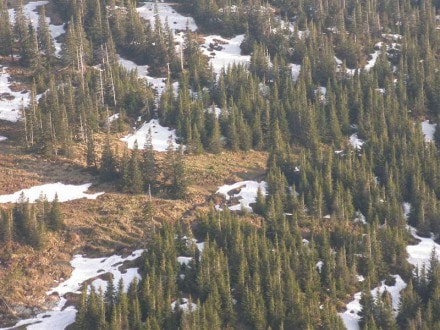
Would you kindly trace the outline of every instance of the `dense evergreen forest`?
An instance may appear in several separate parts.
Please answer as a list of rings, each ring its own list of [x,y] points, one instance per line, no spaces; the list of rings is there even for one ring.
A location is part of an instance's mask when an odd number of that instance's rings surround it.
[[[414,226],[422,237],[440,237],[440,2],[436,0],[344,0],[260,1],[178,0],[175,9],[195,18],[199,31],[187,29],[179,52],[169,22],[162,22],[157,14],[154,24],[141,18],[135,8],[141,4],[134,0],[53,0],[57,13],[66,23],[62,50],[58,56],[42,9],[38,29],[33,28],[18,5],[14,23],[10,21],[6,2],[0,1],[0,56],[11,57],[30,73],[31,103],[23,109],[23,149],[49,157],[72,157],[73,146],[83,145],[88,167],[104,182],[110,182],[120,191],[129,194],[147,193],[173,199],[185,198],[187,186],[185,156],[196,154],[259,150],[267,152],[267,196],[260,192],[252,215],[213,210],[191,223],[164,224],[148,240],[148,248],[142,258],[141,281],[131,283],[128,292],[110,285],[106,292],[82,290],[75,329],[341,329],[345,328],[339,314],[355,292],[362,291],[361,329],[440,329],[440,264],[434,253],[429,266],[414,270],[408,262],[405,248],[412,239],[406,225]],[[44,231],[64,228],[56,200],[51,206],[43,200],[32,207],[25,200],[0,215],[0,241],[28,244],[37,249],[44,246]],[[157,117],[162,125],[175,128],[181,148],[176,149],[172,140],[165,157],[157,158],[149,136],[144,147],[117,151],[110,143],[110,135],[133,128],[140,116],[145,122]],[[217,74],[199,47],[201,34],[214,33],[227,37],[243,34],[242,53],[250,55],[250,65],[231,65]],[[119,64],[119,56],[149,67],[149,74],[166,77],[166,87],[162,94]],[[393,283],[393,274],[399,274],[408,285],[403,291],[398,311],[394,311],[389,292],[373,297],[369,291],[382,281]],[[420,126],[425,119],[437,124],[433,141],[426,141]],[[105,143],[97,148],[94,135],[101,133],[107,136]],[[406,220],[401,204],[410,202],[411,210]],[[355,147],[348,141],[355,135],[363,144]],[[177,263],[177,256],[192,257],[188,263]],[[292,77],[292,67],[301,66],[298,77]],[[119,113],[117,121],[109,122],[110,114]],[[197,247],[195,238],[205,243],[203,250]],[[373,66],[368,66],[372,56],[378,56]]]

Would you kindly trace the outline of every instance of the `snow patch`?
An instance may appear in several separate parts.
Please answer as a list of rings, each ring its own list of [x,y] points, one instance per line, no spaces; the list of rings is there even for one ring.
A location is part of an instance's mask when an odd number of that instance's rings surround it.
[[[427,267],[429,267],[429,262],[434,248],[436,252],[437,259],[440,260],[440,245],[435,242],[432,234],[430,238],[424,238],[417,235],[417,229],[411,226],[408,226],[409,231],[413,237],[421,241],[415,245],[407,245],[406,249],[409,256],[407,260],[411,264],[421,269],[424,264]]]
[[[132,61],[125,59],[118,55],[117,54],[118,63],[128,71],[132,71],[137,70],[137,73],[140,78],[145,78],[148,74],[148,70],[149,66],[147,65],[138,65]]]
[[[197,305],[193,303],[190,305],[187,298],[181,298],[178,300],[182,302],[180,303],[179,303],[178,307],[185,312],[194,311],[197,309]],[[179,301],[175,301],[171,303],[171,307],[173,311],[174,311],[178,302]]]
[[[250,60],[250,55],[241,55],[241,50],[240,46],[244,39],[244,35],[239,35],[233,38],[229,39],[225,39],[218,35],[210,35],[205,37],[205,42],[201,45],[203,54],[207,55],[210,59],[209,63],[211,64],[215,73],[219,74],[223,68],[226,68],[235,64],[239,64],[246,65]]]
[[[219,187],[216,193],[221,194],[225,196],[226,200],[234,199],[238,199],[240,203],[229,207],[230,210],[234,211],[245,210],[252,211],[250,204],[257,202],[256,201],[257,194],[259,187],[263,195],[266,195],[266,191],[267,183],[264,181],[259,182],[255,181],[243,181],[230,185],[226,185]],[[239,192],[231,196],[231,191],[235,190],[239,188]]]
[[[355,133],[350,136],[349,141],[353,148],[357,150],[360,150],[365,142],[363,140],[359,139],[357,133]]]
[[[23,6],[24,15],[28,18],[35,30],[37,30],[38,26],[38,20],[39,14],[38,16],[37,8],[41,6],[47,5],[50,1],[33,1]],[[62,46],[56,39],[61,35],[65,33],[64,24],[56,25],[50,24],[51,20],[50,17],[44,17],[48,25],[49,31],[54,41],[55,53],[56,56],[59,56]],[[15,9],[8,9],[11,24],[15,24]]]
[[[64,202],[72,200],[84,198],[91,199],[95,199],[101,195],[105,192],[101,192],[93,194],[86,194],[85,191],[87,191],[92,184],[88,183],[80,185],[74,185],[64,184],[59,182],[55,183],[41,185],[32,187],[27,189],[23,189],[12,194],[6,195],[0,195],[0,203],[16,203],[20,198],[23,193],[24,197],[29,200],[30,203],[33,203],[39,199],[43,194],[47,199],[48,201],[52,201],[55,199],[55,195],[58,195],[59,202]]]
[[[187,26],[189,30],[194,31],[198,29],[196,24],[193,18],[184,16],[176,12],[174,8],[170,4],[158,2],[149,2],[136,9],[140,16],[141,17],[149,21],[153,29],[155,28],[155,19],[156,15],[159,15],[160,20],[163,25],[167,22],[171,30],[176,34],[176,30],[186,30]],[[155,6],[157,9],[157,14],[156,14],[155,10]]]
[[[319,273],[321,273],[323,265],[324,265],[324,262],[321,260],[317,262],[316,265],[317,266],[315,266]]]
[[[301,69],[301,65],[297,64],[290,64],[290,65],[292,76],[293,81],[295,82],[297,81],[300,74]]]
[[[176,142],[176,132],[168,127],[164,127],[159,124],[158,120],[152,119],[150,122],[146,123],[134,133],[130,134],[120,140],[127,143],[129,149],[134,149],[135,143],[137,140],[138,148],[143,150],[147,139],[148,132],[151,130],[151,134],[153,147],[154,150],[164,152],[162,151],[167,151],[168,143],[170,136],[177,150],[178,146]]]
[[[202,253],[204,249],[205,242],[199,242],[201,243],[196,243],[196,245],[200,253]]]
[[[366,280],[365,279],[363,275],[356,275],[356,277],[358,281],[358,282],[362,282]]]
[[[13,122],[17,122],[21,117],[21,109],[29,105],[30,99],[30,93],[27,91],[15,92],[9,87],[13,84],[9,82],[10,76],[7,72],[5,67],[0,67],[0,120],[3,120]]]
[[[81,255],[75,255],[73,259],[70,263],[74,269],[69,279],[65,281],[55,288],[47,292],[48,295],[55,293],[58,293],[61,297],[67,293],[80,293],[81,284],[86,281],[93,278],[107,273],[111,273],[116,281],[115,284],[117,286],[119,279],[122,278],[122,274],[119,268],[124,262],[138,259],[142,254],[144,250],[135,250],[132,254],[125,258],[118,255],[113,255],[109,257],[97,258],[88,258]],[[133,271],[128,272],[127,270],[126,274],[130,274],[132,278],[129,276],[125,276],[129,282],[125,283],[124,289],[127,290],[129,283],[135,278],[140,278],[137,272]]]
[[[7,140],[8,138],[4,136],[0,136],[0,142],[3,141]]]
[[[411,204],[407,202],[405,202],[402,204],[403,210],[403,214],[405,219],[408,220],[409,215],[411,210]]]
[[[108,118],[108,122],[111,123],[115,121],[119,118],[119,113],[115,113],[117,114],[114,114]]]
[[[359,325],[360,317],[358,314],[362,308],[360,302],[362,295],[361,291],[354,294],[354,299],[346,305],[347,310],[344,312],[339,314],[342,319],[346,329],[351,330],[358,330],[360,329]],[[376,297],[378,291],[380,295],[386,290],[390,293],[394,312],[397,314],[398,307],[400,300],[400,293],[407,285],[399,275],[392,275],[396,281],[394,286],[389,286],[385,284],[385,280],[381,282],[381,286],[374,288],[371,292],[372,296]]]
[[[26,329],[31,330],[63,329],[64,329],[75,321],[77,310],[72,306],[64,307],[67,301],[65,298],[61,298],[59,302],[55,308],[51,311],[41,313],[34,317],[29,319],[21,320],[14,326],[14,328],[26,326]]]
[[[109,272],[113,277],[113,282],[116,288],[121,277],[124,282],[124,290],[127,291],[129,283],[135,278],[140,279],[137,268],[131,268],[122,273],[119,269],[122,264],[127,261],[131,261],[139,258],[144,250],[135,250],[132,254],[125,258],[121,256],[115,255],[105,258],[86,258],[81,255],[76,255],[70,263],[74,269],[70,278],[46,293],[48,295],[57,293],[61,297],[59,302],[55,308],[51,311],[39,314],[35,317],[28,319],[20,320],[13,328],[25,326],[28,329],[36,330],[59,329],[64,329],[69,325],[74,323],[77,311],[74,306],[64,307],[67,301],[63,296],[68,293],[74,293],[79,294],[82,284],[86,281]],[[95,280],[93,283],[97,284],[98,289],[107,286],[107,282],[102,280]]]
[[[437,124],[432,124],[428,121],[430,120],[426,120],[422,122],[422,131],[426,142],[432,142],[434,139],[434,135],[436,128]]]
[[[191,257],[190,257],[181,256],[177,257],[177,260],[180,265],[188,265],[189,263],[193,258]]]
[[[366,218],[360,211],[356,211],[355,214],[355,219],[354,217],[353,222],[357,223],[358,222],[359,222],[365,225],[366,223],[367,225]]]
[[[364,68],[364,70],[368,72],[369,71],[375,66],[377,59],[381,51],[379,50],[377,50],[369,56],[371,56],[371,59],[369,60],[368,61]]]
[[[214,108],[212,107],[207,108],[205,111],[208,113],[210,113],[214,112],[215,116],[217,117],[215,118],[219,118],[222,112],[222,109],[216,106]]]
[[[117,54],[118,63],[123,67],[129,71],[137,70],[137,74],[139,78],[147,80],[148,85],[152,86],[156,91],[159,97],[163,93],[166,87],[166,77],[154,77],[150,76],[148,71],[149,67],[148,65],[138,65],[132,61],[125,59],[118,55]],[[177,95],[176,91],[173,92]]]

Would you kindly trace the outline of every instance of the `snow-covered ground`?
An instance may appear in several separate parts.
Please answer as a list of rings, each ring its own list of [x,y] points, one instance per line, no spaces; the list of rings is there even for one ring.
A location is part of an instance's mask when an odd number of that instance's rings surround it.
[[[117,57],[118,59],[118,63],[123,67],[129,71],[137,70],[138,77],[140,78],[144,78],[148,76],[148,72],[149,66],[147,65],[138,65],[136,64],[132,61],[125,59],[118,55]]]
[[[177,51],[184,40],[182,31],[186,30],[187,26],[190,31],[197,31],[197,26],[193,18],[184,16],[175,11],[175,10],[169,3],[153,2],[147,2],[136,9],[140,16],[151,23],[151,24],[154,29],[157,14],[163,26],[165,26],[166,21],[174,34],[175,43],[180,44],[176,47]],[[156,90],[160,97],[166,86],[166,77],[151,77],[148,72],[149,66],[147,65],[140,66],[131,61],[118,56],[118,63],[128,70],[133,70],[137,69],[138,76],[147,80],[148,84],[152,85]],[[176,81],[173,85],[174,92],[177,96],[178,84]]]
[[[151,130],[153,149],[157,151],[166,151],[168,147],[168,142],[171,137],[177,150],[178,146],[176,142],[176,132],[166,127],[161,126],[157,119],[152,119],[150,122],[146,123],[134,133],[130,134],[123,138],[121,140],[127,143],[129,149],[133,149],[136,141],[139,149],[144,149],[145,144],[147,139],[148,132]]]
[[[115,121],[119,118],[119,113],[115,113],[117,114],[114,114],[110,116],[109,115],[108,122],[109,123],[111,123]]]
[[[32,1],[23,6],[23,10],[24,14],[30,21],[35,30],[38,26],[38,15],[37,8],[41,6],[47,5],[50,1]],[[15,9],[9,9],[8,12],[11,23],[14,24],[15,22]]]
[[[16,92],[12,91],[11,86],[14,84],[10,82],[10,76],[7,72],[5,67],[0,67],[0,120],[4,120],[12,122],[16,122],[20,119],[21,115],[21,109],[29,105],[30,99],[30,93],[27,91]]]
[[[38,24],[38,20],[39,14],[38,16],[37,8],[41,6],[47,5],[50,1],[33,1],[23,6],[23,10],[26,17],[28,17],[33,27],[37,30]],[[49,17],[44,18],[48,24],[50,33],[54,40],[55,52],[58,57],[61,50],[61,44],[56,39],[61,35],[65,33],[64,24],[56,25],[50,24],[51,21]],[[14,23],[15,21],[15,9],[9,9],[8,11],[11,22]]]
[[[187,298],[180,298],[179,309],[183,310],[184,312],[188,312],[190,309],[190,305]],[[195,311],[197,309],[197,305],[195,303],[191,303],[191,311]],[[176,310],[175,309],[177,302],[178,301],[175,301],[171,303],[171,309],[174,310]]]
[[[64,184],[59,182],[55,183],[41,185],[32,187],[28,189],[24,189],[8,195],[0,195],[0,203],[14,203],[18,201],[23,192],[24,197],[28,199],[30,203],[34,203],[37,200],[44,195],[48,201],[53,201],[57,193],[59,202],[62,202],[84,198],[91,199],[95,199],[105,192],[101,192],[92,194],[86,194],[85,191],[87,191],[91,185],[91,183],[88,183],[80,185],[74,185]]]
[[[74,269],[70,278],[46,293],[49,295],[57,293],[61,298],[57,306],[51,311],[39,314],[36,317],[20,321],[13,327],[24,326],[29,330],[45,330],[52,329],[57,330],[64,329],[69,325],[74,323],[77,311],[74,306],[64,307],[67,301],[64,297],[67,293],[75,293],[79,294],[83,283],[95,277],[109,273],[112,275],[114,285],[117,287],[120,279],[122,278],[124,282],[124,290],[127,291],[129,283],[135,279],[140,279],[137,268],[130,268],[122,272],[120,269],[124,262],[138,259],[144,250],[137,250],[127,257],[123,257],[118,255],[113,255],[109,257],[99,258],[87,258],[80,255],[76,255],[71,262],[71,265]],[[98,289],[101,288],[104,292],[107,286],[107,282],[103,280],[98,279],[91,283]]]
[[[191,257],[190,257],[181,256],[177,257],[177,260],[180,265],[188,265],[189,263],[193,258]]]
[[[424,238],[417,235],[417,231],[414,227],[408,226],[410,232],[413,237],[421,241],[415,245],[408,245],[406,249],[409,256],[407,261],[420,269],[424,264],[429,268],[429,261],[431,257],[433,249],[435,249],[437,257],[440,261],[440,244],[438,244],[434,241],[434,237],[432,236],[429,238]]]
[[[349,139],[350,143],[354,149],[359,150],[361,149],[364,142],[363,140],[359,139],[357,133],[355,133],[351,135]]]
[[[362,292],[359,292],[354,295],[354,299],[346,305],[347,310],[343,313],[339,313],[344,323],[345,327],[349,330],[360,330],[359,323],[360,317],[358,314],[361,310],[360,300],[362,296]],[[390,293],[392,300],[393,309],[396,314],[400,300],[400,293],[407,285],[399,275],[393,275],[396,281],[395,286],[390,286],[386,285],[384,280],[381,282],[381,286],[374,288],[371,292],[372,296],[376,297],[378,291],[380,295],[386,290]]]
[[[408,245],[406,248],[409,256],[407,260],[413,265],[420,268],[424,264],[428,265],[434,247],[436,251],[440,251],[440,245],[435,242],[433,238],[422,238],[416,234],[416,229],[410,226],[407,227],[413,237],[420,241],[417,245]],[[347,309],[344,313],[340,313],[340,315],[343,320],[345,327],[349,330],[359,330],[359,320],[360,318],[358,314],[361,309],[360,302],[361,296],[361,292],[359,292],[354,295],[354,300],[347,304]],[[378,289],[381,294],[385,289],[391,294],[394,313],[397,314],[400,300],[400,293],[406,286],[406,284],[399,275],[392,275],[396,280],[395,286],[387,286],[382,280],[382,285],[370,291],[375,298]],[[412,206],[406,202],[402,204],[404,218],[408,218]],[[438,252],[436,256],[440,259]]]
[[[177,30],[186,30],[187,26],[191,31],[197,31],[197,26],[193,18],[184,16],[175,11],[175,10],[170,4],[158,2],[148,2],[141,6],[136,9],[140,16],[145,19],[150,21],[154,29],[155,23],[155,6],[157,6],[157,13],[161,21],[164,26],[167,21],[170,28],[175,34]]]
[[[254,181],[242,181],[231,185],[226,185],[219,187],[216,193],[224,195],[226,198],[226,200],[230,200],[232,196],[232,198],[237,199],[240,203],[229,207],[230,210],[234,211],[243,210],[252,211],[250,204],[257,202],[256,201],[257,194],[259,187],[263,195],[266,195],[266,189],[267,185],[265,181],[258,182]],[[230,192],[239,188],[239,192],[231,196]]]
[[[380,53],[380,50],[376,50],[371,55],[372,58],[369,60],[368,61],[364,68],[364,70],[369,71],[373,68],[376,63],[378,57]]]
[[[359,210],[355,212],[355,219],[354,217],[353,222],[358,222],[362,224],[367,224],[366,219],[366,218]]]
[[[34,317],[29,319],[21,320],[12,328],[7,329],[15,329],[18,327],[26,327],[27,330],[31,330],[64,329],[71,324],[74,323],[77,311],[73,306],[64,307],[67,302],[65,298],[61,298],[59,302],[55,308],[51,311],[41,313]]]
[[[216,106],[213,108],[212,106],[208,108],[205,111],[208,113],[212,113],[214,111],[216,118],[219,118],[222,112],[222,109]]]
[[[241,50],[240,46],[244,38],[244,35],[238,35],[231,39],[225,39],[218,35],[210,35],[205,37],[205,41],[201,47],[203,54],[207,55],[210,59],[210,65],[211,63],[215,73],[219,74],[223,68],[226,68],[234,64],[245,64],[249,63],[250,59],[250,55],[241,55]],[[210,45],[215,46],[214,48],[211,48]]]
[[[406,249],[409,256],[407,260],[411,264],[420,269],[424,264],[429,268],[429,263],[433,250],[435,249],[438,258],[440,261],[440,244],[437,244],[434,240],[432,234],[430,238],[424,238],[417,235],[417,230],[413,227],[408,225],[407,227],[410,233],[413,237],[419,241],[416,245],[408,245]],[[405,201],[402,206],[403,210],[403,215],[407,220],[411,209],[411,204]]]
[[[292,74],[292,78],[295,82],[297,81],[300,74],[301,69],[301,65],[297,64],[290,64],[290,66]]]
[[[138,77],[146,80],[148,84],[152,86],[156,90],[158,97],[162,94],[166,87],[166,77],[156,77],[150,76],[148,71],[149,67],[148,65],[138,65],[132,61],[125,59],[118,55],[118,61],[120,65],[129,71],[137,70]],[[175,96],[179,95],[178,94],[178,82],[173,82],[173,91]]]
[[[52,37],[54,41],[55,53],[56,56],[60,56],[60,53],[62,49],[62,44],[58,41],[57,40],[58,37],[65,33],[64,26],[64,24],[60,25],[57,25],[49,24],[49,30]],[[46,20],[50,20],[50,18],[46,18]]]
[[[125,274],[130,274],[130,276],[124,276],[126,281],[124,281],[125,284],[124,289],[126,290],[130,282],[135,278],[140,278],[137,271],[129,271],[129,269],[123,274],[119,269],[123,262],[135,260],[140,257],[144,250],[137,250],[127,257],[123,257],[118,255],[113,255],[109,257],[95,258],[88,258],[81,255],[75,255],[73,259],[70,263],[74,269],[70,278],[46,293],[49,295],[57,292],[61,297],[67,293],[80,293],[81,285],[86,281],[93,278],[107,273],[111,273],[113,277],[114,283],[117,287],[118,282],[123,276]]]
[[[424,135],[425,139],[426,142],[430,142],[434,140],[434,134],[436,129],[436,125],[438,124],[432,124],[428,121],[430,120],[426,120],[421,123],[422,128],[422,131]]]

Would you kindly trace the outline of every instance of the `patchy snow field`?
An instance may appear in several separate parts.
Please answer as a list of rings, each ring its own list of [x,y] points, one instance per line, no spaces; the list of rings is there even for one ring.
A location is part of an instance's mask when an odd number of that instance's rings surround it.
[[[420,242],[415,245],[407,245],[406,249],[409,256],[407,260],[411,264],[420,269],[424,264],[429,267],[429,263],[432,253],[433,249],[435,249],[438,258],[440,261],[440,244],[438,244],[434,241],[434,237],[432,236],[429,238],[425,238],[418,236],[416,228],[411,226],[407,226],[408,229],[411,235]],[[405,201],[402,206],[403,210],[403,215],[407,220],[411,209],[411,204]]]
[[[257,202],[256,201],[257,194],[259,187],[264,196],[266,193],[267,182],[263,181],[259,182],[253,181],[242,181],[231,185],[226,185],[219,187],[216,193],[221,194],[225,196],[226,200],[234,199],[238,199],[240,203],[229,207],[230,210],[235,211],[243,210],[252,211],[250,204]],[[239,188],[239,192],[231,196],[231,191],[235,190]]]
[[[240,46],[244,38],[244,35],[239,35],[231,39],[225,39],[218,35],[210,35],[205,37],[205,41],[201,47],[203,54],[207,55],[210,59],[210,63],[213,67],[215,73],[219,74],[222,69],[234,64],[240,64],[245,65],[250,62],[250,55],[241,55],[241,50]],[[214,48],[210,47],[214,45]]]
[[[185,312],[194,311],[197,309],[197,305],[194,303],[189,304],[189,302],[187,298],[179,298],[179,308],[180,309]],[[178,302],[178,301],[175,301],[171,303],[171,309],[175,311],[176,305]]]
[[[63,296],[69,293],[74,293],[79,294],[83,283],[98,276],[108,273],[112,275],[114,285],[117,287],[120,279],[122,278],[124,282],[124,290],[127,291],[129,285],[135,278],[140,279],[137,268],[129,268],[123,272],[119,269],[124,262],[138,259],[144,250],[135,250],[132,254],[125,258],[118,255],[113,255],[109,257],[99,258],[86,258],[81,255],[76,255],[71,262],[71,265],[74,269],[70,278],[46,293],[49,295],[57,293],[61,298],[57,306],[51,311],[39,314],[36,317],[19,321],[13,328],[27,326],[27,330],[45,330],[52,329],[57,330],[64,329],[75,321],[77,310],[72,306],[64,307],[67,301]],[[92,282],[97,291],[100,287],[104,293],[107,286],[107,281],[98,279]]]
[[[24,14],[30,21],[32,25],[35,29],[38,27],[38,17],[37,8],[41,6],[47,5],[50,1],[32,1],[23,6],[23,10]],[[15,9],[8,9],[9,19],[10,17],[11,24],[15,24]]]
[[[127,70],[130,71],[137,70],[137,73],[139,78],[145,78],[148,76],[148,72],[149,66],[147,65],[138,65],[136,64],[132,61],[125,59],[118,55],[117,54],[118,63]]]
[[[434,139],[434,134],[436,129],[436,125],[438,124],[432,124],[428,121],[430,120],[426,120],[421,123],[422,128],[422,131],[426,142],[432,142]]]
[[[59,183],[46,184],[32,187],[28,189],[24,189],[8,195],[0,195],[0,203],[14,203],[18,201],[22,193],[28,199],[30,203],[34,203],[37,200],[44,195],[48,201],[53,201],[57,193],[58,199],[61,202],[84,198],[91,199],[95,199],[101,195],[105,192],[101,192],[93,194],[86,194],[85,191],[87,191],[91,185],[91,183],[88,183],[80,185],[71,185],[65,184],[58,182]]]
[[[10,76],[7,72],[5,67],[0,67],[0,120],[4,120],[12,122],[17,122],[21,117],[21,111],[22,107],[28,106],[30,99],[30,93],[27,91],[16,92],[12,91],[11,86],[14,84],[10,82]]]
[[[149,21],[154,29],[155,23],[155,8],[157,5],[157,13],[163,26],[167,21],[171,30],[173,30],[175,34],[177,30],[186,30],[187,26],[191,31],[197,31],[197,26],[193,18],[184,16],[175,11],[175,10],[170,4],[158,2],[148,2],[141,6],[136,9],[140,16],[145,19]]]
[[[70,278],[46,293],[49,295],[57,292],[61,297],[67,293],[80,293],[81,285],[86,281],[95,277],[108,273],[112,273],[114,284],[117,286],[119,279],[123,277],[123,275],[119,269],[124,262],[134,260],[140,257],[144,250],[135,250],[132,254],[125,258],[118,255],[113,255],[109,257],[97,258],[87,258],[80,255],[75,255],[73,259],[70,263],[74,269]],[[124,289],[126,290],[130,282],[135,278],[140,278],[137,271],[129,271],[128,268],[125,274],[129,274],[132,276],[125,276],[125,284]]]
[[[347,310],[343,313],[339,313],[344,323],[345,327],[349,330],[360,330],[359,324],[360,316],[357,314],[361,311],[361,307],[360,300],[363,293],[359,292],[354,295],[354,299],[346,305]],[[407,285],[402,279],[399,275],[391,275],[395,278],[396,282],[394,286],[389,286],[384,283],[386,281],[381,281],[381,286],[374,288],[371,292],[372,296],[376,297],[378,291],[380,295],[386,290],[390,293],[392,300],[393,309],[396,314],[400,300],[400,293]]]
[[[297,81],[299,77],[301,69],[301,65],[291,63],[293,64],[290,64],[291,71],[292,73],[292,77],[293,81]]]
[[[409,256],[407,260],[411,264],[421,269],[424,264],[428,267],[429,265],[429,261],[431,257],[433,249],[435,249],[437,257],[440,261],[440,244],[438,244],[434,241],[434,237],[428,238],[424,238],[417,235],[417,231],[414,227],[408,226],[409,231],[413,237],[421,241],[416,245],[408,245],[406,249]]]
[[[361,149],[364,142],[363,140],[359,139],[357,133],[355,133],[350,136],[349,141],[353,148],[357,150],[359,150]]]
[[[25,16],[28,17],[33,27],[37,30],[38,24],[38,16],[37,8],[41,6],[47,5],[50,1],[33,1],[23,6]],[[54,39],[55,53],[58,57],[61,50],[61,44],[55,39],[65,33],[64,24],[56,25],[50,24],[50,18],[46,17],[45,19],[49,26],[49,30],[52,37]],[[9,9],[8,12],[12,25],[15,21],[15,9]]]
[[[67,302],[65,298],[61,298],[57,306],[51,311],[39,314],[33,318],[22,320],[17,323],[13,328],[7,328],[10,329],[14,329],[18,327],[26,327],[27,330],[42,330],[53,329],[55,330],[64,329],[71,324],[74,323],[77,311],[73,306],[64,307]]]
[[[368,61],[364,68],[364,70],[369,71],[375,66],[377,59],[380,53],[380,50],[376,50],[375,52],[371,54],[371,57],[373,57],[369,60]]]
[[[136,141],[138,145],[138,149],[143,149],[146,142],[148,133],[151,128],[152,139],[153,149],[157,151],[162,151],[162,152],[167,150],[169,138],[171,137],[175,146],[177,150],[178,144],[175,142],[176,138],[176,132],[166,127],[161,126],[157,119],[152,119],[150,122],[146,123],[134,133],[130,134],[120,140],[127,143],[129,149],[133,149]]]
[[[177,262],[181,265],[188,265],[191,260],[193,259],[192,257],[180,256],[178,257],[177,258]]]
[[[422,238],[416,234],[416,229],[410,226],[407,226],[412,236],[420,241],[417,245],[408,245],[406,248],[409,256],[407,260],[413,265],[420,268],[424,264],[428,265],[434,247],[436,251],[440,251],[440,245],[436,243],[433,238]],[[360,302],[361,296],[361,292],[359,292],[354,295],[354,300],[347,304],[347,310],[343,313],[339,314],[343,320],[344,324],[348,330],[359,330],[359,320],[360,318],[358,314],[361,309]],[[406,286],[406,284],[399,275],[392,275],[396,280],[395,286],[389,286],[385,285],[383,280],[381,286],[376,288],[371,291],[372,295],[376,296],[378,289],[381,294],[385,289],[391,294],[394,313],[397,314],[400,300],[400,293]],[[411,207],[410,203],[402,203],[404,218],[408,218]],[[438,252],[436,256],[440,259]]]
[[[129,71],[137,70],[138,77],[146,80],[148,84],[152,86],[156,90],[158,97],[162,94],[166,87],[166,77],[154,77],[150,76],[148,72],[149,66],[147,65],[137,65],[132,61],[125,59],[118,55],[118,61],[120,65]],[[179,95],[178,94],[178,82],[174,82],[172,88],[173,86],[173,91],[175,96]]]

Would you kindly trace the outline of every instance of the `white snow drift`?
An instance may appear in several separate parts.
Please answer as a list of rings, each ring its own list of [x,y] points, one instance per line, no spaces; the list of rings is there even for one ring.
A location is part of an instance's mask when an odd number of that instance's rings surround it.
[[[426,120],[422,122],[422,131],[426,142],[432,142],[434,139],[434,134],[436,129],[436,125],[438,124],[432,124],[428,121],[430,120]]]
[[[84,198],[91,199],[95,199],[105,192],[101,192],[92,194],[86,194],[85,191],[87,191],[91,185],[91,183],[88,183],[80,185],[72,185],[64,184],[59,182],[55,183],[41,185],[32,187],[27,189],[23,189],[12,194],[6,195],[0,195],[0,203],[14,203],[18,201],[23,193],[25,198],[29,200],[30,203],[33,203],[41,197],[44,196],[46,197],[48,201],[53,201],[56,195],[58,195],[58,200],[61,202]]]
[[[266,189],[267,183],[264,181],[259,182],[255,181],[242,181],[231,185],[226,185],[219,187],[216,193],[221,194],[225,196],[226,200],[230,200],[232,196],[232,198],[237,199],[240,203],[229,207],[230,210],[234,211],[243,210],[252,211],[250,204],[255,203],[257,195],[258,189],[260,189],[263,195],[266,195]],[[239,188],[239,192],[231,196],[231,191],[235,190]]]
[[[30,93],[27,91],[15,92],[11,90],[10,76],[7,72],[5,67],[0,67],[0,120],[4,120],[12,122],[16,122],[20,119],[21,115],[21,109],[28,106],[30,99]]]
[[[357,133],[355,133],[351,135],[349,139],[350,143],[354,149],[359,150],[361,149],[364,143],[364,141],[359,138],[358,137]]]
[[[349,330],[359,330],[359,323],[360,317],[358,314],[362,308],[360,302],[363,293],[359,292],[354,295],[354,299],[346,305],[347,310],[343,313],[339,313],[344,323],[345,327]],[[400,300],[400,293],[407,285],[402,279],[399,275],[392,275],[395,279],[395,286],[390,286],[386,285],[384,280],[381,282],[381,286],[374,288],[371,292],[372,296],[376,297],[378,291],[380,295],[386,290],[390,293],[392,300],[393,309],[396,314]]]
[[[124,284],[124,290],[127,291],[129,283],[135,279],[140,279],[137,268],[130,268],[123,272],[119,269],[124,262],[138,259],[144,250],[137,250],[127,257],[123,257],[118,255],[113,255],[109,257],[99,258],[88,258],[76,254],[70,264],[74,269],[70,278],[46,293],[49,295],[57,293],[61,298],[57,306],[51,311],[39,314],[36,317],[20,321],[13,327],[24,326],[29,330],[65,329],[69,325],[74,323],[77,311],[74,306],[64,307],[67,301],[63,296],[69,293],[75,293],[79,294],[82,284],[86,281],[98,276],[108,273],[112,274],[113,284],[117,287],[119,281],[122,277]],[[92,283],[98,291],[100,287],[104,293],[107,286],[107,281],[97,279]]]
[[[231,39],[225,39],[218,35],[210,35],[205,37],[205,43],[201,46],[202,52],[210,58],[210,63],[213,67],[215,73],[219,74],[223,68],[226,68],[234,64],[240,64],[245,65],[250,62],[250,55],[241,55],[241,50],[240,46],[244,39],[244,35],[239,35]]]
[[[37,8],[41,6],[47,5],[50,1],[33,1],[23,6],[23,10],[25,15],[29,20],[34,28],[37,29],[38,25],[38,20],[39,14],[38,16]],[[65,33],[64,24],[56,25],[50,24],[51,20],[49,17],[44,17],[48,25],[50,33],[54,41],[55,53],[58,56],[61,50],[61,43],[56,40],[59,36]],[[12,24],[15,22],[15,9],[8,9],[10,20]]]
[[[145,19],[150,21],[153,28],[155,27],[155,19],[156,15],[158,15],[163,26],[167,21],[169,28],[176,33],[176,30],[184,30],[188,27],[189,30],[193,31],[197,31],[197,26],[193,18],[184,16],[175,11],[175,10],[170,4],[158,2],[149,2],[136,9],[140,16]],[[157,13],[155,12],[155,8],[157,8]]]
[[[417,231],[414,227],[408,226],[410,232],[413,237],[421,241],[415,245],[408,245],[406,249],[408,253],[409,257],[407,258],[408,262],[417,267],[421,269],[423,265],[429,266],[429,261],[431,257],[434,248],[438,259],[440,260],[440,245],[435,242],[433,235],[429,238],[424,238],[417,235]]]
[[[168,147],[168,143],[170,138],[171,138],[176,148],[179,146],[175,143],[176,137],[176,131],[166,127],[161,126],[157,119],[152,119],[150,122],[146,123],[134,133],[130,134],[123,138],[121,140],[127,143],[129,149],[134,149],[135,142],[137,141],[138,147],[139,149],[143,149],[145,145],[147,138],[148,133],[150,130],[152,139],[153,149],[157,151],[166,151]]]

